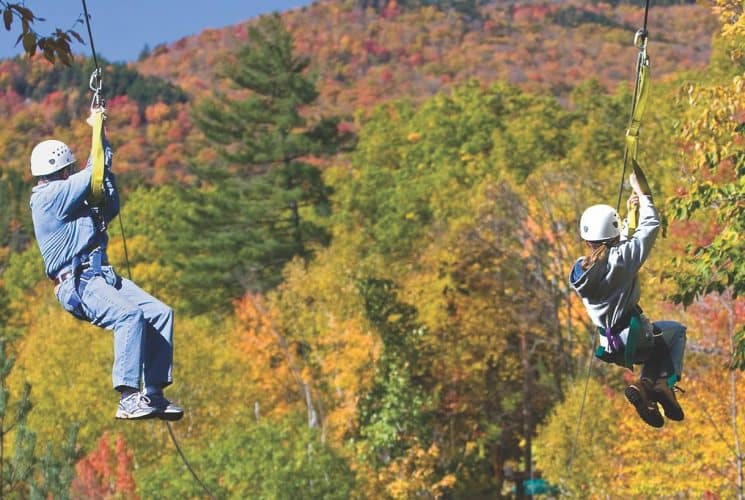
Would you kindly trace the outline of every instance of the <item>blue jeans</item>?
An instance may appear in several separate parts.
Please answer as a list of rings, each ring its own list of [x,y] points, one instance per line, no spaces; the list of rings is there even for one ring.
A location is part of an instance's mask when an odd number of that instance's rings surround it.
[[[60,284],[56,292],[58,299],[65,309],[79,319],[84,319],[97,326],[111,330],[114,334],[114,359],[112,373],[113,388],[122,386],[140,388],[140,381],[144,379],[144,385],[165,387],[172,382],[173,339],[173,312],[171,308],[144,291],[131,281],[116,274],[110,266],[102,266],[99,274],[88,268],[77,278],[70,278]]]

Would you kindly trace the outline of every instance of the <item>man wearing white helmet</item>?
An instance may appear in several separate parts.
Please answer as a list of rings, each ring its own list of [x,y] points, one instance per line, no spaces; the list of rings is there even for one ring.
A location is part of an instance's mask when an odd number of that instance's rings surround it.
[[[30,202],[36,239],[43,258],[46,274],[56,283],[55,294],[64,308],[76,317],[113,331],[114,339],[113,387],[122,394],[115,418],[130,419],[158,418],[176,420],[182,417],[184,410],[164,398],[163,388],[172,382],[172,354],[173,314],[171,308],[145,292],[131,281],[116,274],[108,262],[106,251],[107,242],[106,225],[119,213],[119,198],[111,166],[113,152],[104,136],[104,181],[105,203],[100,207],[92,207],[87,200],[91,193],[92,159],[81,172],[72,173],[76,158],[68,146],[59,140],[46,140],[38,144],[31,153],[31,171],[38,181],[32,192]],[[144,392],[139,391],[143,381]]]
[[[599,328],[600,344],[595,354],[601,360],[633,369],[633,364],[643,364],[640,378],[626,388],[625,395],[645,422],[654,427],[660,427],[665,423],[658,407],[659,403],[668,419],[680,421],[685,417],[674,393],[675,384],[681,377],[687,329],[681,324],[673,321],[650,322],[639,307],[640,291],[638,271],[649,255],[655,241],[660,225],[659,216],[647,188],[642,188],[636,175],[631,174],[630,181],[633,192],[628,202],[629,210],[639,208],[639,225],[627,239],[622,239],[621,221],[615,209],[607,205],[594,205],[585,210],[580,221],[580,234],[588,249],[588,254],[578,259],[571,270],[570,285],[579,294],[593,323]]]

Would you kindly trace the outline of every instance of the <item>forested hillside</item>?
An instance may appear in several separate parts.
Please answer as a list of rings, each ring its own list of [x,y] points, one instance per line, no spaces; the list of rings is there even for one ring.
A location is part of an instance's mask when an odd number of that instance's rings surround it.
[[[0,173],[0,496],[79,498],[518,498],[537,487],[580,498],[736,497],[743,492],[741,368],[745,367],[744,230],[745,118],[745,17],[740,0],[716,0],[713,5],[653,1],[649,19],[652,84],[638,151],[663,219],[663,231],[640,273],[641,303],[649,318],[682,321],[688,328],[688,347],[679,397],[686,418],[655,430],[642,422],[622,392],[640,373],[590,359],[596,331],[567,281],[573,262],[586,251],[576,232],[582,209],[594,203],[615,204],[621,176],[637,49],[631,41],[644,16],[642,2],[373,1],[322,0],[306,8],[238,23],[146,51],[138,62],[104,66],[108,134],[115,150],[114,167],[123,197],[122,218],[111,222],[108,255],[116,270],[173,307],[176,313],[174,385],[167,390],[187,411],[172,427],[202,486],[184,466],[162,421],[114,421],[117,395],[110,387],[111,334],[71,317],[59,305],[35,244],[28,201],[33,183],[27,160],[35,143],[52,136],[68,142],[80,160],[90,149],[88,78],[94,64],[80,58],[67,68],[38,57],[0,61],[0,106],[6,119],[0,138],[6,161]]]
[[[484,3],[472,8],[453,8],[446,2],[386,2],[378,2],[364,10],[359,7],[367,2],[348,1],[320,1],[284,14],[287,26],[295,39],[298,52],[310,56],[319,79],[320,106],[343,116],[400,95],[420,100],[472,78],[485,82],[504,81],[519,85],[522,89],[565,97],[577,84],[594,77],[610,90],[628,79],[634,64],[633,34],[643,22],[643,2],[591,2],[567,0],[550,2],[453,2],[454,6]],[[165,77],[196,96],[213,87],[227,55],[246,38],[246,25],[239,24],[232,28],[206,31],[195,37],[156,47],[135,66],[143,73]],[[655,2],[655,15],[650,18],[649,30],[655,40],[653,58],[655,75],[660,77],[691,69],[702,69],[708,61],[715,19],[709,8],[692,2]]]

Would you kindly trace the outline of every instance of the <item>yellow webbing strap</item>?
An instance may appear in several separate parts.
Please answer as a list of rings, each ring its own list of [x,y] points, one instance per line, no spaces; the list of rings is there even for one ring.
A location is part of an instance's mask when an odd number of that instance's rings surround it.
[[[95,205],[101,205],[104,201],[104,194],[103,185],[105,162],[103,140],[103,125],[104,115],[103,110],[95,110],[92,115],[93,124],[92,125],[92,138],[91,151],[92,165],[91,188],[90,202]]]
[[[646,53],[641,53],[635,91],[635,99],[633,105],[633,111],[629,127],[626,132],[626,145],[628,157],[630,157],[634,166],[635,173],[640,170],[636,161],[637,156],[639,135],[642,117],[644,113],[649,93],[650,71],[649,60],[646,56]],[[631,235],[638,226],[639,211],[638,207],[628,213],[628,234]]]
[[[640,66],[638,78],[636,85],[635,96],[635,101],[633,104],[633,112],[629,127],[626,133],[626,144],[630,158],[636,159],[639,134],[641,124],[641,120],[644,113],[649,92],[650,73],[649,60],[645,57]]]

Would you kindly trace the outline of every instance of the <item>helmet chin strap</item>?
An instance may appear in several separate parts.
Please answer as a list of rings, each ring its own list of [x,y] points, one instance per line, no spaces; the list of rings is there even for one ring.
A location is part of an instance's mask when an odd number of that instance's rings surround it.
[[[37,185],[44,185],[50,182],[58,180],[66,180],[72,173],[74,163],[72,163],[55,172],[38,178]]]

